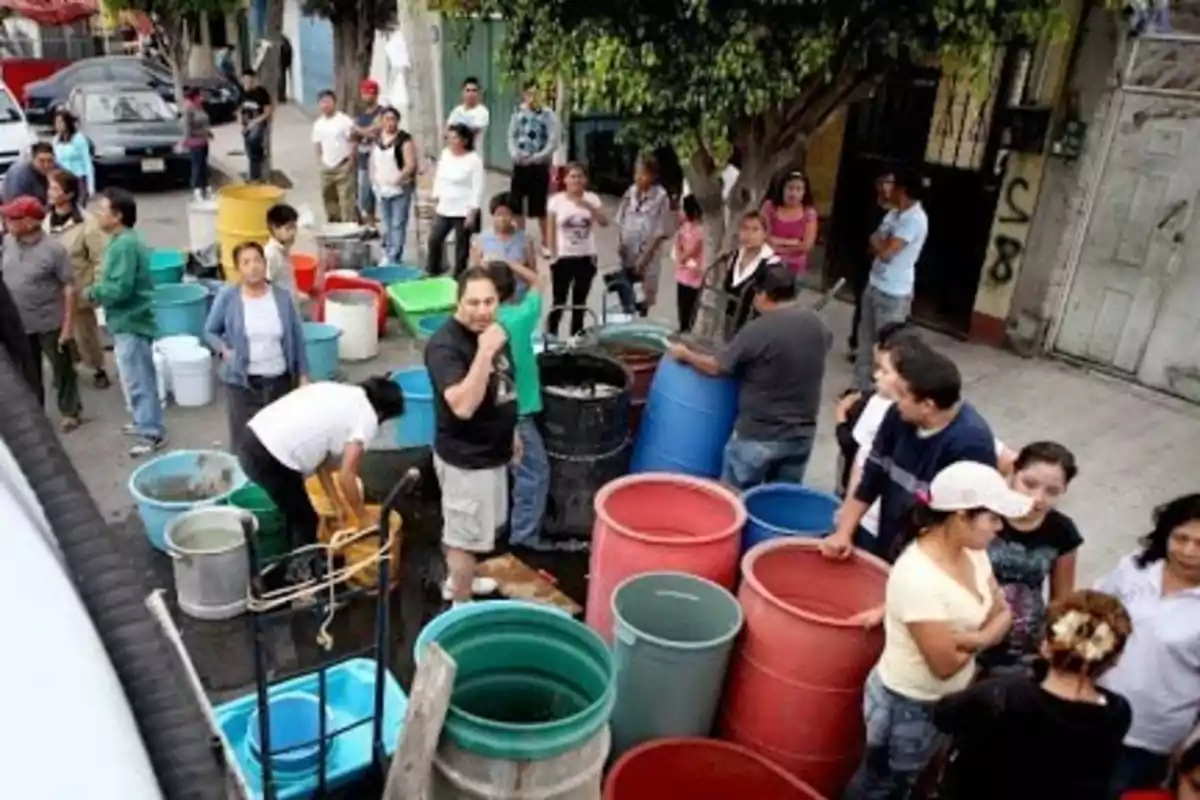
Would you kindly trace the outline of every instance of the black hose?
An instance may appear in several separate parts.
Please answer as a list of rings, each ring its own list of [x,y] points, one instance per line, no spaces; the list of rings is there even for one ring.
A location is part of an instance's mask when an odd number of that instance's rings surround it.
[[[0,354],[0,434],[38,499],[56,539],[71,576],[121,682],[164,795],[169,800],[224,800],[224,768],[204,714],[185,677],[183,667],[144,602],[149,590],[122,555],[114,537],[57,438],[41,408],[7,354]]]

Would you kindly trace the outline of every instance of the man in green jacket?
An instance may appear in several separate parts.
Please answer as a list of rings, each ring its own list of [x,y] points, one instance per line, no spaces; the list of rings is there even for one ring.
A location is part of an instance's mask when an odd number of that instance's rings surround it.
[[[133,195],[126,190],[114,187],[101,191],[96,210],[96,220],[111,239],[105,254],[101,279],[86,291],[86,297],[104,310],[108,330],[112,334],[119,375],[126,388],[134,423],[124,426],[125,433],[139,440],[130,448],[130,455],[136,458],[160,449],[165,443],[165,428],[153,355],[153,343],[157,332],[153,304],[153,286],[149,265],[149,251],[136,232],[137,208]]]

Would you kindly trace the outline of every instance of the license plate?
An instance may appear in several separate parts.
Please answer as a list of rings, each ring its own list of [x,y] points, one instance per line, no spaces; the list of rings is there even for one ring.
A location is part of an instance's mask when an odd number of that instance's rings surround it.
[[[142,160],[142,171],[149,173],[158,173],[165,172],[166,166],[165,159],[149,158]]]

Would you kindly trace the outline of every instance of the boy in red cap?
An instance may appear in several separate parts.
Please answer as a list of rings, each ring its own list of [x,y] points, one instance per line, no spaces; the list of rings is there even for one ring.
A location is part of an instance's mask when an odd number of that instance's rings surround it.
[[[65,432],[79,427],[82,409],[72,350],[75,300],[74,275],[72,264],[63,245],[42,230],[46,209],[38,199],[31,196],[20,196],[0,208],[10,238],[0,259],[0,271],[14,301],[33,352],[43,354],[51,365],[58,409],[62,417],[61,428]],[[35,359],[37,393],[40,402],[44,402],[41,357]]]
[[[370,176],[370,157],[371,149],[378,140],[382,107],[379,103],[380,86],[377,82],[369,78],[362,81],[360,85],[361,110],[355,120],[355,125],[352,137],[356,145],[355,163],[356,167],[357,203],[360,224],[374,228],[376,224],[376,199]]]

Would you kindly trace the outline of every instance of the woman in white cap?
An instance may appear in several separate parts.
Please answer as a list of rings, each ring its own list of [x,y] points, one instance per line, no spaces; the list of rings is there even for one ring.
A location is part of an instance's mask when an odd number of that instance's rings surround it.
[[[865,686],[864,713],[867,739],[863,759],[844,796],[849,800],[878,800],[907,795],[937,747],[939,735],[933,720],[933,705],[943,697],[966,688],[975,674],[975,654],[1002,641],[1011,624],[1011,614],[993,575],[985,548],[1001,529],[1004,517],[1017,518],[1029,513],[1032,500],[1012,490],[996,469],[976,462],[957,462],[938,472],[926,492],[917,492],[918,504],[912,511],[907,544],[889,573],[884,608],[862,616],[867,626],[883,620],[886,647]]]

